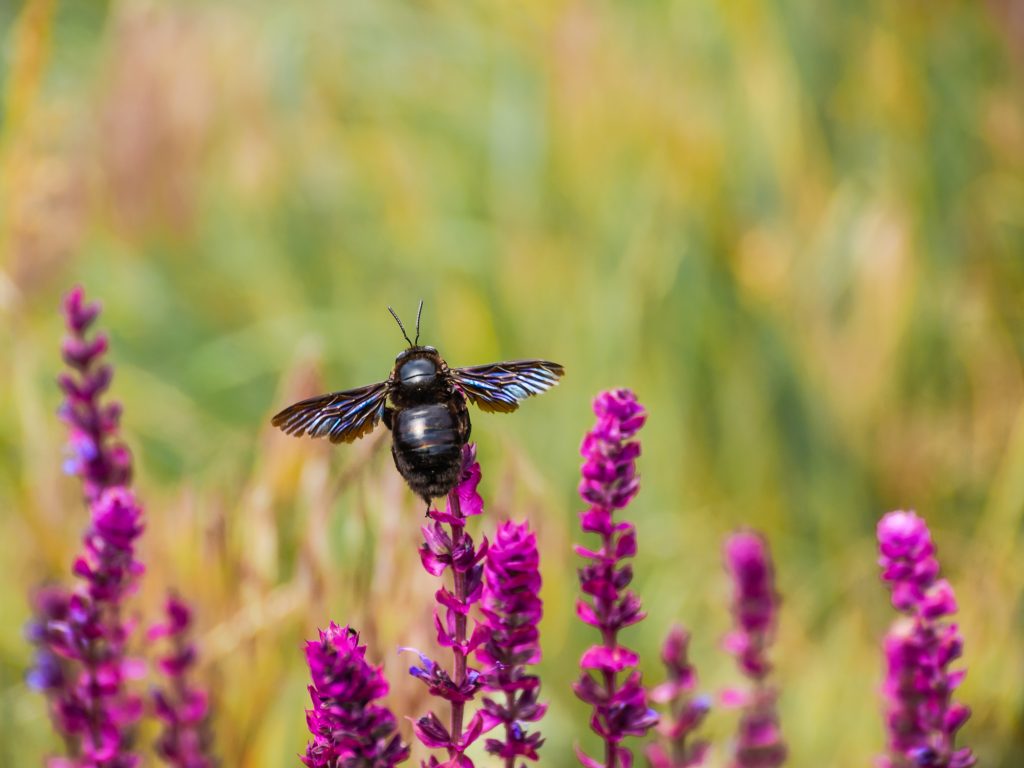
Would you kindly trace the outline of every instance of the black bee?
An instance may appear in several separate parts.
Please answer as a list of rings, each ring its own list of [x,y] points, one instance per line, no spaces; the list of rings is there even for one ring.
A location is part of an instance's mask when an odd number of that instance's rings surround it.
[[[418,345],[422,300],[417,313],[415,341],[410,341],[399,316],[388,306],[409,346],[397,355],[391,374],[386,381],[354,389],[325,394],[295,403],[274,416],[271,424],[294,436],[328,437],[332,443],[351,442],[368,433],[382,420],[393,436],[392,453],[396,467],[412,490],[426,501],[428,511],[432,498],[444,496],[458,483],[462,448],[469,440],[471,425],[466,400],[489,412],[512,412],[518,408],[519,401],[553,387],[565,372],[561,364],[540,360],[521,360],[464,368],[449,368],[434,347]]]

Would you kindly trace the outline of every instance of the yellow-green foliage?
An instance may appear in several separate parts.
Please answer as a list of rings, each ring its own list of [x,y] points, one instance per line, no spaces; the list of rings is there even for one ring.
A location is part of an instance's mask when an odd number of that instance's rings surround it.
[[[383,379],[403,342],[384,305],[409,315],[424,297],[423,336],[456,365],[535,355],[565,363],[564,385],[511,415],[474,415],[489,516],[529,517],[539,530],[544,576],[545,766],[572,766],[572,743],[592,746],[584,708],[569,691],[575,660],[595,635],[574,618],[577,448],[597,389],[627,384],[647,406],[641,493],[630,511],[640,530],[636,582],[650,617],[623,637],[642,652],[647,679],[658,680],[657,647],[670,622],[683,621],[694,633],[693,657],[708,691],[735,682],[736,671],[717,643],[729,623],[719,542],[742,523],[769,535],[785,600],[777,649],[782,721],[794,766],[866,766],[881,748],[879,640],[892,614],[874,562],[873,523],[888,508],[914,507],[928,519],[959,600],[969,673],[959,696],[976,710],[961,736],[987,766],[1018,766],[1024,749],[1021,517],[1024,506],[1024,54],[1009,2],[784,0],[772,3],[689,0],[470,2],[343,0],[177,2],[10,0],[0,3],[0,318],[0,765],[35,765],[56,745],[41,700],[24,688],[26,593],[41,580],[65,579],[86,518],[75,481],[61,474],[64,432],[56,417],[60,295],[76,281],[104,303],[125,427],[149,521],[142,552],[149,569],[134,608],[152,618],[165,588],[174,585],[196,603],[203,675],[215,694],[217,747],[225,766],[294,766],[305,743],[303,641],[332,619],[358,625],[393,682],[392,703],[403,715],[424,712],[424,694],[406,677],[398,646],[431,647],[431,580],[421,575],[415,551],[422,508],[391,467],[385,433],[339,449],[270,432],[269,414],[300,395]],[[721,765],[736,715],[716,708],[707,724]]]

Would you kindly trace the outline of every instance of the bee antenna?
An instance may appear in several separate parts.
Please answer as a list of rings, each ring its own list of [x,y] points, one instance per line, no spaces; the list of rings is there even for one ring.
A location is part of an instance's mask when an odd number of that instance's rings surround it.
[[[399,317],[390,305],[386,307],[396,321],[399,326],[405,340],[409,343],[410,347],[415,346],[408,336],[406,332],[403,324]]]
[[[420,320],[423,307],[423,300],[421,299],[419,303],[416,319],[416,333],[414,346],[418,346],[418,343],[420,335]]]

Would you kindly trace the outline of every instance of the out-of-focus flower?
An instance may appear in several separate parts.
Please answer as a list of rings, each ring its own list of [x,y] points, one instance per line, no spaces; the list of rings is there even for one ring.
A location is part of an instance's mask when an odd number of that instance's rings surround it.
[[[962,654],[963,642],[956,624],[944,620],[958,609],[952,589],[947,580],[939,578],[939,567],[930,533],[924,520],[911,511],[895,511],[884,515],[877,528],[882,576],[891,590],[892,605],[904,615],[895,621],[885,638],[886,676],[883,688],[888,736],[888,753],[881,761],[882,768],[969,768],[976,760],[970,749],[955,747],[956,733],[970,716],[969,708],[952,700],[953,693],[965,675],[965,670],[951,671],[948,666]]]
[[[35,595],[35,617],[28,626],[28,636],[37,646],[35,666],[28,672],[28,682],[48,696],[53,725],[65,740],[68,755],[65,765],[117,768],[136,765],[139,757],[132,753],[133,727],[141,712],[141,699],[125,690],[125,681],[136,673],[138,665],[125,654],[131,624],[123,618],[122,600],[134,591],[144,566],[135,559],[135,544],[143,529],[141,508],[125,485],[131,476],[131,462],[128,450],[116,440],[121,406],[100,401],[112,378],[112,369],[99,361],[107,348],[106,336],[89,337],[87,333],[99,314],[99,304],[85,304],[83,290],[76,286],[65,298],[62,309],[68,331],[61,352],[70,370],[58,379],[65,396],[59,415],[69,425],[71,455],[67,468],[82,479],[84,495],[90,509],[90,524],[83,538],[83,550],[71,569],[82,580],[73,592],[50,586]]]
[[[196,661],[196,648],[189,638],[192,619],[190,607],[173,593],[165,602],[165,621],[152,627],[146,636],[151,641],[167,638],[169,651],[157,659],[157,666],[167,679],[165,686],[154,690],[152,695],[156,716],[163,722],[163,730],[156,744],[156,752],[164,762],[179,768],[211,768],[215,763],[210,756],[210,739],[206,724],[208,709],[208,698],[204,690],[189,685],[188,673]]]
[[[387,694],[388,685],[380,669],[365,661],[366,645],[360,645],[358,632],[348,627],[342,628],[332,622],[328,629],[319,631],[319,640],[307,642],[306,655],[312,680],[309,690],[313,708],[307,711],[307,724],[313,737],[301,761],[310,768],[389,768],[406,760],[409,754],[409,747],[401,742],[394,716],[388,708],[375,702]]]
[[[573,686],[577,696],[593,707],[590,726],[605,742],[605,757],[603,762],[589,756],[577,748],[578,760],[588,768],[631,766],[632,752],[620,743],[627,736],[642,736],[659,721],[657,713],[648,706],[640,673],[634,669],[621,681],[617,676],[638,664],[636,653],[618,643],[617,632],[644,619],[639,598],[627,588],[632,579],[632,567],[622,561],[637,554],[637,540],[634,526],[630,522],[613,520],[613,511],[625,508],[639,489],[635,463],[640,453],[640,443],[633,439],[646,420],[646,413],[630,390],[620,389],[602,393],[595,398],[593,408],[597,418],[596,426],[585,436],[581,448],[584,461],[579,493],[590,506],[580,516],[583,531],[600,535],[602,544],[596,551],[577,545],[575,552],[590,561],[579,570],[581,590],[590,600],[582,599],[577,602],[577,613],[582,620],[601,631],[602,644],[591,647],[580,659],[581,677]]]
[[[110,768],[129,768],[138,764],[139,757],[131,752],[134,724],[141,714],[141,699],[125,689],[125,681],[136,675],[138,666],[125,652],[131,624],[122,617],[122,599],[135,589],[142,567],[135,559],[135,543],[142,530],[142,511],[131,492],[115,486],[106,490],[91,504],[92,524],[84,537],[85,551],[75,562],[74,573],[84,581],[69,597],[60,617],[48,619],[44,632],[48,651],[70,661],[72,680],[56,691],[51,704],[55,725],[68,741],[77,745],[78,756],[68,765]]]
[[[505,728],[504,740],[497,738],[486,739],[486,751],[503,759],[507,768],[513,768],[518,757],[538,760],[537,749],[544,743],[539,732],[528,733],[522,724],[539,721],[548,707],[538,702],[540,678],[527,673],[526,666],[540,662],[538,625],[542,615],[542,604],[539,594],[541,583],[536,537],[525,523],[517,525],[509,521],[499,527],[485,562],[482,607],[488,632],[487,641],[476,650],[477,658],[487,667],[483,684],[487,691],[505,694],[503,703],[491,697],[483,699],[484,713]]]
[[[743,707],[732,762],[733,768],[774,768],[783,764],[787,753],[779,725],[776,704],[777,690],[766,682],[772,667],[766,655],[774,635],[780,599],[774,584],[774,571],[767,544],[760,535],[751,531],[740,531],[728,538],[725,548],[726,567],[733,579],[734,587],[732,609],[736,628],[725,637],[724,647],[735,656],[741,672],[753,682],[748,691],[728,691],[726,697],[727,704]]]
[[[134,558],[136,541],[143,531],[142,510],[131,491],[122,487],[114,487],[104,491],[102,495],[92,506],[92,525],[84,539],[85,551],[74,563],[73,572],[85,581],[89,595],[94,601],[117,603],[136,588],[138,577],[144,572],[144,566]]]
[[[53,630],[53,623],[65,622],[68,616],[70,594],[63,587],[53,585],[39,588],[33,596],[33,617],[25,627],[25,638],[36,647],[35,661],[26,676],[26,681],[31,688],[57,698],[66,691],[70,678],[70,673],[64,660],[53,651],[52,646],[58,635]]]
[[[65,396],[58,413],[69,427],[69,449],[71,455],[65,465],[67,472],[80,476],[87,501],[95,500],[105,488],[128,484],[131,476],[131,457],[127,447],[117,438],[122,407],[116,402],[103,403],[101,399],[112,381],[112,367],[99,361],[109,345],[103,333],[90,338],[87,332],[100,312],[98,303],[85,304],[83,288],[75,286],[64,299],[63,310],[68,331],[62,346],[63,358],[70,370],[59,377],[58,382]]]
[[[485,537],[478,549],[465,529],[467,518],[482,513],[483,503],[477,489],[481,476],[473,444],[463,447],[461,476],[458,485],[448,493],[445,513],[434,509],[427,511],[432,524],[422,527],[424,539],[420,554],[423,567],[430,575],[441,577],[449,567],[453,575],[451,592],[443,585],[435,594],[434,621],[438,643],[443,647],[453,649],[453,666],[450,674],[440,664],[419,652],[421,666],[411,666],[410,673],[425,683],[431,695],[447,700],[451,710],[450,724],[446,727],[432,711],[413,723],[415,735],[428,748],[446,750],[449,759],[443,763],[432,757],[427,765],[472,768],[473,764],[465,752],[490,724],[479,710],[468,723],[464,723],[465,705],[472,700],[483,683],[480,671],[467,667],[467,657],[486,640],[488,630],[479,624],[467,638],[468,617],[473,605],[480,601],[483,588],[483,560],[487,555],[488,543]]]
[[[688,744],[687,740],[700,725],[709,711],[711,701],[705,696],[693,696],[697,683],[697,673],[688,658],[689,635],[682,626],[674,626],[668,635],[662,647],[662,660],[667,670],[667,681],[651,690],[650,698],[655,702],[667,706],[669,717],[663,717],[657,729],[663,741],[650,745],[645,752],[652,768],[690,768],[703,765],[709,746],[704,740]]]
[[[128,690],[126,681],[138,675],[142,666],[126,654],[133,623],[125,618],[124,599],[134,592],[145,567],[136,558],[136,544],[144,528],[142,509],[127,486],[131,476],[131,456],[117,437],[121,405],[101,401],[112,380],[112,368],[100,360],[108,347],[105,335],[87,335],[99,313],[99,304],[85,302],[82,288],[76,287],[66,295],[62,308],[68,332],[61,349],[69,370],[58,379],[65,396],[59,414],[69,427],[71,456],[66,469],[81,478],[91,520],[83,539],[83,550],[71,569],[81,581],[73,591],[49,586],[35,595],[35,617],[26,630],[29,638],[37,647],[35,664],[28,674],[28,682],[47,695],[54,726],[64,739],[68,757],[53,760],[66,768],[126,768],[136,765],[140,758],[132,752],[135,724],[141,713],[142,699]],[[176,691],[184,701],[200,696],[179,681]],[[158,715],[171,716],[158,699]],[[179,762],[192,768],[205,768],[203,763]]]

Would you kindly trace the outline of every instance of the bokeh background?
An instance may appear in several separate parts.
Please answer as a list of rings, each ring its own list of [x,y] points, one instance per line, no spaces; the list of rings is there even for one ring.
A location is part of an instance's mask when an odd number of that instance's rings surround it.
[[[1019,766],[1024,755],[1024,560],[1020,557],[1024,483],[1024,12],[1007,2],[710,2],[706,0],[490,2],[7,0],[0,2],[0,650],[0,765],[35,765],[56,746],[42,703],[21,681],[31,653],[21,635],[32,585],[68,576],[86,518],[75,479],[61,475],[64,431],[57,419],[61,295],[76,282],[102,302],[139,492],[147,507],[146,578],[132,608],[151,621],[166,588],[177,587],[197,606],[203,677],[214,691],[217,750],[226,766],[293,766],[305,744],[306,675],[300,644],[331,619],[358,625],[393,682],[391,701],[400,714],[421,715],[428,703],[405,676],[398,646],[431,647],[431,584],[415,557],[421,507],[392,469],[386,432],[339,449],[270,432],[269,415],[298,396],[382,380],[403,343],[384,305],[410,318],[424,297],[423,336],[457,366],[535,355],[566,364],[564,384],[511,416],[474,415],[489,518],[529,518],[539,531],[544,569],[545,766],[572,766],[572,743],[592,746],[584,708],[570,692],[575,660],[594,637],[574,618],[577,451],[597,389],[630,385],[647,406],[641,493],[631,510],[640,534],[636,584],[650,615],[624,639],[642,652],[648,681],[661,679],[656,649],[672,621],[690,627],[703,688],[712,693],[738,680],[719,643],[729,621],[720,542],[737,525],[764,530],[774,549],[785,603],[775,655],[790,765],[867,766],[881,748],[879,641],[892,615],[875,567],[874,522],[888,508],[914,507],[928,519],[959,600],[969,673],[959,696],[975,710],[961,737],[987,766]],[[717,708],[706,725],[721,765],[737,715]]]

